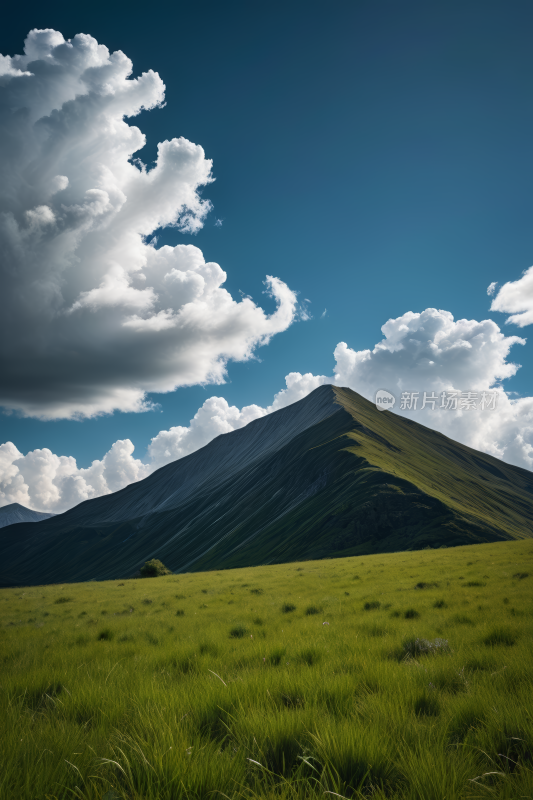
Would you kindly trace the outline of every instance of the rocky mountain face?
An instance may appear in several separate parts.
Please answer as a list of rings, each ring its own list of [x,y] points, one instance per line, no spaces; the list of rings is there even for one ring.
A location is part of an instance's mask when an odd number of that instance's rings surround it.
[[[161,468],[145,479],[111,495],[90,500],[39,525],[21,524],[4,529],[0,538],[0,586],[129,577],[146,561],[155,557],[175,572],[217,569],[249,565],[444,546],[533,536],[533,474],[461,445],[436,432],[393,413],[378,411],[373,404],[350,390],[324,385],[302,400],[231,433],[221,435],[199,451]]]

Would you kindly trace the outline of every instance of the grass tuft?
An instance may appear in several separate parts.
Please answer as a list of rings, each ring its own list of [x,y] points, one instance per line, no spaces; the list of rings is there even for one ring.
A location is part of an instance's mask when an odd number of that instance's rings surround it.
[[[414,657],[422,655],[427,655],[441,653],[446,653],[450,652],[448,640],[438,638],[434,640],[430,640],[422,638],[410,638],[403,641],[403,648],[404,654]]]
[[[492,629],[489,633],[483,640],[484,644],[488,646],[496,646],[500,645],[509,646],[513,646],[517,640],[517,634],[512,630],[503,626],[499,626]]]
[[[435,690],[430,692],[426,691],[419,695],[414,704],[414,712],[416,716],[438,716],[440,712],[440,705],[436,695]]]
[[[281,608],[282,613],[290,613],[296,610],[296,606],[294,604],[290,603],[284,603]]]
[[[229,634],[230,638],[242,638],[247,635],[248,631],[247,627],[240,625],[238,625],[231,628]]]

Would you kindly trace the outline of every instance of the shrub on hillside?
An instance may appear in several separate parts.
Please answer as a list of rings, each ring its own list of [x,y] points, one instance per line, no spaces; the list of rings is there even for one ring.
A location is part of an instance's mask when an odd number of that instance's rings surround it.
[[[156,559],[151,559],[144,564],[140,571],[141,577],[155,577],[172,574],[170,570],[166,568],[160,560]]]

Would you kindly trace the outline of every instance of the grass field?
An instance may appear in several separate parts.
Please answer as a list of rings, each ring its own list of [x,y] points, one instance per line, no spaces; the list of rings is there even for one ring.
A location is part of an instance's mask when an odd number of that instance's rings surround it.
[[[533,540],[142,579],[0,590],[1,735],[0,742],[0,797],[16,800],[88,799],[173,800],[180,798],[297,798],[360,797],[435,800],[462,798],[533,798]]]

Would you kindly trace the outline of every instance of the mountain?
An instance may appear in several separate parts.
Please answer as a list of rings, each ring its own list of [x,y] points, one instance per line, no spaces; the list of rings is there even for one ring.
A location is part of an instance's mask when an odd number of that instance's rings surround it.
[[[251,565],[532,537],[533,533],[533,473],[505,463],[453,441],[439,433],[393,413],[378,411],[374,405],[349,389],[322,386],[302,400],[212,441],[201,450],[163,467],[145,479],[113,494],[90,500],[38,525],[20,524],[3,529],[0,539],[0,586],[116,578],[134,575],[146,560],[156,557],[176,573]]]
[[[27,522],[38,522],[55,516],[54,514],[43,512],[37,512],[27,508],[19,503],[13,503],[0,508],[0,528],[6,527],[16,523]]]

